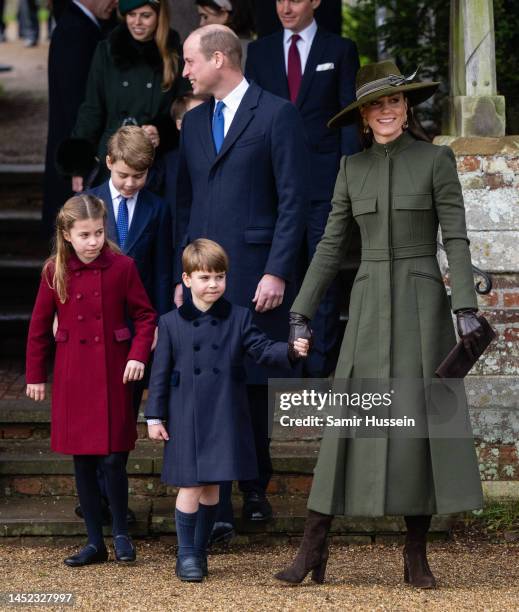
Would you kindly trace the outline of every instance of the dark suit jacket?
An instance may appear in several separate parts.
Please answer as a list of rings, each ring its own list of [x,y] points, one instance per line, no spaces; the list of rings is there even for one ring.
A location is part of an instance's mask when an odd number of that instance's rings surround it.
[[[266,273],[278,276],[288,281],[283,304],[275,310],[254,316],[256,322],[272,339],[286,340],[288,331],[288,311],[295,288],[292,282],[303,232],[308,203],[307,190],[307,151],[301,119],[293,105],[251,84],[240,105],[219,154],[215,152],[211,128],[214,101],[200,105],[185,115],[181,135],[176,214],[176,240],[180,247],[177,252],[175,279],[179,282],[181,270],[180,252],[188,242],[201,237],[213,239],[223,246],[230,258],[226,295],[233,303],[250,308],[259,280]],[[251,368],[249,383],[265,383],[267,376],[256,367]]]
[[[139,193],[128,235],[123,252],[134,260],[149,298],[159,315],[166,313],[173,307],[173,295],[172,274],[173,252],[171,233],[172,224],[169,206],[162,199],[146,189],[142,189]],[[100,198],[105,202],[108,212],[107,227],[108,237],[118,245],[118,237],[115,216],[108,181],[88,192]]]
[[[355,43],[349,39],[328,32],[318,27],[306,64],[296,106],[302,115],[311,152],[311,199],[316,200],[330,200],[339,168],[340,157],[358,152],[360,148],[356,126],[352,126],[338,130],[331,130],[325,125],[335,114],[355,100],[355,76],[360,64]],[[283,32],[281,31],[253,42],[249,44],[246,67],[246,76],[268,91],[289,100],[289,94],[283,47]]]
[[[70,178],[64,178],[58,174],[55,165],[56,152],[59,144],[69,136],[75,124],[79,107],[84,99],[87,79],[94,52],[98,43],[103,37],[102,31],[75,5],[71,1],[63,12],[52,35],[49,51],[48,64],[49,104],[49,117],[44,186],[43,221],[45,232],[50,236],[53,232],[54,222],[57,211],[72,194]]]

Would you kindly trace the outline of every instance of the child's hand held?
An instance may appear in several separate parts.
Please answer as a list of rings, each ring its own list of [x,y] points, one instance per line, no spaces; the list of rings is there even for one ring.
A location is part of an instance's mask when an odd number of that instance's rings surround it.
[[[125,384],[128,382],[141,380],[144,375],[145,364],[136,360],[129,360],[126,365],[123,377],[123,383]]]
[[[163,424],[157,424],[155,425],[148,425],[148,434],[150,439],[155,440],[162,441],[160,440],[168,441],[169,437],[168,433]]]
[[[306,357],[308,356],[309,348],[309,342],[307,339],[299,338],[294,341],[294,347],[300,357]]]
[[[27,384],[26,395],[31,399],[38,401],[43,401],[45,398],[45,383],[39,383],[35,384]]]

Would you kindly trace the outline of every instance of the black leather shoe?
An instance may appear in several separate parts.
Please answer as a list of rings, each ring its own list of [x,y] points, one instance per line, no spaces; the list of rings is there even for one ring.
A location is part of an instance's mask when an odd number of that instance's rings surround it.
[[[244,520],[255,521],[267,521],[271,519],[273,515],[272,507],[264,494],[260,494],[256,492],[250,492],[243,495],[244,500],[242,512],[242,517]]]
[[[102,512],[102,526],[108,526],[112,524],[112,518],[109,506],[107,504],[103,497],[101,502]],[[79,504],[75,508],[75,514],[80,518],[84,518],[82,510]]]
[[[203,571],[200,557],[193,555],[182,557],[177,557],[176,566],[176,574],[182,581],[193,582],[201,582],[203,579]]]
[[[225,545],[229,543],[235,535],[234,527],[231,523],[223,522],[215,522],[209,540],[208,547],[212,547],[214,545]]]
[[[121,562],[130,563],[136,561],[136,551],[132,541],[130,537],[126,535],[118,535],[113,538],[113,542],[116,561]]]
[[[106,562],[108,558],[108,552],[106,547],[99,548],[92,544],[88,544],[78,553],[63,560],[65,564],[70,567],[78,567],[98,563]]]

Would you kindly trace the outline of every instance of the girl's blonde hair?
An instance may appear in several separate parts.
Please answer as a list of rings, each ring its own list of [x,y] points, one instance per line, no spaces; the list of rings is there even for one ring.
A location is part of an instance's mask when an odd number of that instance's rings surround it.
[[[158,23],[155,35],[155,42],[157,46],[163,62],[163,68],[162,87],[163,91],[167,91],[172,87],[173,83],[177,76],[179,60],[177,51],[172,51],[168,44],[170,28],[170,17],[168,4],[168,0],[161,0],[158,8],[155,2],[149,4],[158,14]]]
[[[58,213],[56,220],[56,229],[53,252],[52,256],[45,262],[42,273],[51,287],[57,294],[61,303],[65,303],[68,297],[67,288],[68,261],[74,250],[70,242],[65,239],[64,232],[70,232],[75,222],[90,219],[97,220],[101,218],[106,229],[107,212],[103,200],[91,195],[79,195],[68,199]],[[120,252],[119,248],[105,236],[105,245],[115,252]]]

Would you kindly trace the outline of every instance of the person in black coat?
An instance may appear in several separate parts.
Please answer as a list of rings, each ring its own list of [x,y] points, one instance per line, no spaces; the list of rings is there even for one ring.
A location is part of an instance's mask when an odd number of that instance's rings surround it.
[[[272,342],[254,323],[250,309],[232,304],[224,299],[229,258],[221,246],[211,240],[197,239],[183,251],[183,281],[192,294],[181,307],[161,317],[145,415],[148,420],[149,434],[152,439],[165,440],[162,481],[180,488],[177,496],[175,517],[178,543],[177,575],[184,581],[200,581],[207,573],[206,548],[216,515],[220,482],[255,479],[258,474],[253,431],[247,404],[245,356],[260,364],[265,364],[290,371],[287,342]],[[295,347],[300,356],[306,356],[309,341],[296,340]]]
[[[306,221],[305,252],[302,257],[302,273],[306,270],[324,230],[331,207],[331,199],[342,155],[351,155],[361,150],[355,125],[338,130],[329,130],[326,123],[343,108],[355,100],[355,76],[359,66],[358,52],[354,42],[325,30],[315,22],[314,13],[320,4],[320,0],[303,0],[298,3],[277,1],[276,10],[284,30],[250,43],[245,71],[246,77],[268,91],[293,102],[301,114],[310,148],[310,161],[311,175],[310,190],[311,204]],[[312,323],[314,334],[314,348],[305,365],[308,376],[317,378],[328,376],[335,367],[342,335],[339,328],[340,304],[340,285],[335,281],[327,292]],[[299,72],[292,62],[294,52],[300,68]],[[300,37],[293,42],[294,35]]]
[[[48,66],[48,80],[49,112],[44,182],[44,193],[42,215],[43,232],[49,239],[54,233],[55,218],[58,210],[72,194],[70,179],[63,178],[58,172],[55,163],[58,145],[69,137],[76,121],[79,108],[84,99],[88,74],[97,43],[104,38],[104,25],[101,21],[109,18],[117,4],[117,0],[78,0],[77,3],[69,2],[63,12],[56,27],[53,32],[49,49]]]

